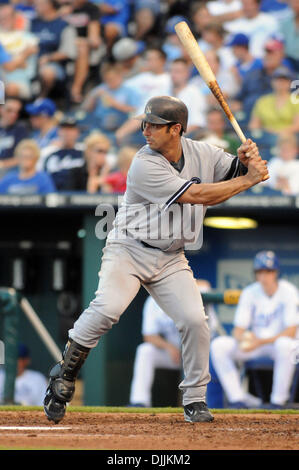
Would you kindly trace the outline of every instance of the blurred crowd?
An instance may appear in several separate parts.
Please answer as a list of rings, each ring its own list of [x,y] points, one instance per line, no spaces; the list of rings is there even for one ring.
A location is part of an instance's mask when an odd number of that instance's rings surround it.
[[[232,0],[192,2],[183,0],[0,0],[0,80],[4,85],[0,90],[0,194],[43,194],[56,191],[77,191],[93,193],[123,193],[126,188],[126,175],[135,152],[145,144],[139,121],[133,117],[143,112],[145,103],[154,95],[175,95],[185,102],[189,110],[189,120],[186,136],[205,141],[235,154],[239,141],[212,94],[194,67],[175,33],[174,25],[182,20],[188,23],[214,72],[220,86],[245,134],[256,141],[264,158],[269,161],[270,180],[264,184],[285,194],[299,194],[299,0]]]

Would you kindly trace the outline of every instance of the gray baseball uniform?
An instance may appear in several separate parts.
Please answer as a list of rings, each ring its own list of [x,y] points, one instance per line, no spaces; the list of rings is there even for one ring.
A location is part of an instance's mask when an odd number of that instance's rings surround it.
[[[99,278],[99,283],[95,298],[75,323],[69,334],[72,339],[84,346],[91,348],[96,345],[100,337],[119,321],[121,315],[136,295],[142,284],[158,304],[174,321],[181,335],[184,379],[180,385],[183,395],[183,405],[205,400],[206,386],[210,379],[209,370],[209,331],[200,293],[184,253],[184,247],[186,243],[194,242],[198,237],[202,228],[202,220],[205,209],[197,205],[175,203],[177,199],[193,184],[210,183],[229,179],[243,173],[244,168],[237,158],[211,145],[182,137],[183,156],[180,162],[182,167],[176,168],[163,155],[150,149],[148,145],[141,148],[135,156],[127,177],[127,190],[104,249]],[[200,223],[194,225],[192,233],[187,229],[195,221]],[[196,219],[198,210],[200,217]]]

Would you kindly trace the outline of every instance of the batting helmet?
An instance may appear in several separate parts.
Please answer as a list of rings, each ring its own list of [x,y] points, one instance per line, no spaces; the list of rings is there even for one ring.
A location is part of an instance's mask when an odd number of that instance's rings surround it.
[[[278,270],[279,268],[279,262],[278,258],[274,252],[272,251],[262,251],[257,253],[254,259],[253,266],[254,267],[254,271],[263,270]]]
[[[186,131],[187,127],[188,115],[188,110],[185,104],[179,99],[175,97],[169,96],[158,96],[150,99],[147,103],[143,114],[136,117],[144,122],[155,124],[164,124],[177,123],[181,124],[183,131]]]

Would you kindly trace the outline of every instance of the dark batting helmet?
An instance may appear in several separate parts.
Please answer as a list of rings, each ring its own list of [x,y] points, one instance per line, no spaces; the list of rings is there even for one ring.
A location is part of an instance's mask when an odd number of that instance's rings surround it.
[[[253,265],[254,269],[254,271],[265,270],[279,270],[279,260],[276,254],[272,251],[262,251],[257,253],[254,259]]]
[[[177,123],[181,124],[183,131],[186,131],[187,127],[188,115],[188,110],[185,104],[179,99],[175,97],[169,96],[157,96],[150,99],[147,103],[145,107],[144,114],[135,117],[145,122],[156,124],[164,124]]]

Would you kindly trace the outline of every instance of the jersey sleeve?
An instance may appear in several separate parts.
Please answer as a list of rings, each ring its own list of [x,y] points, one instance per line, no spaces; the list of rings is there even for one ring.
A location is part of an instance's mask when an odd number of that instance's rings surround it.
[[[189,181],[178,176],[172,172],[171,168],[167,168],[167,163],[162,165],[160,159],[157,155],[157,162],[140,158],[136,158],[134,159],[128,174],[127,181],[127,186],[137,193],[142,198],[153,204],[158,204],[161,210],[166,210],[171,204],[175,203],[180,196],[194,183],[199,183],[200,179],[193,178]]]
[[[293,289],[289,289],[289,290],[286,301],[285,317],[284,322],[286,328],[293,326],[299,326],[299,294],[298,290],[295,288]]]
[[[234,326],[237,327],[246,329],[250,328],[252,319],[252,314],[254,307],[252,300],[252,297],[247,289],[244,289],[240,297],[239,302],[236,309],[234,320]]]
[[[214,153],[214,182],[225,181],[247,173],[247,169],[241,162],[238,157],[226,152],[222,149],[216,148],[213,153]]]

